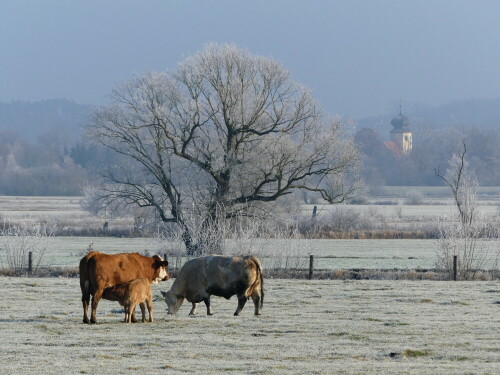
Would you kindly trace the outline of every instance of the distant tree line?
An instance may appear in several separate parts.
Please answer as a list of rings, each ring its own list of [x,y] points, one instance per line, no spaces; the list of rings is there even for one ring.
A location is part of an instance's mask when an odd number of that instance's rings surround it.
[[[476,172],[479,183],[484,186],[500,185],[500,133],[497,129],[472,127],[461,129],[449,127],[444,129],[434,129],[427,127],[420,127],[413,130],[413,151],[407,155],[398,155],[385,146],[384,142],[373,129],[367,128],[360,129],[355,135],[355,141],[362,155],[362,175],[367,184],[381,186],[385,185],[404,186],[428,185],[428,186],[444,184],[434,173],[435,168],[445,168],[448,161],[460,146],[465,138],[468,146],[468,158],[470,165]]]
[[[66,138],[60,134],[51,131],[40,135],[36,142],[28,142],[12,132],[2,131],[0,135],[0,194],[7,195],[42,195],[55,196],[82,195],[87,179],[91,174],[96,173],[101,166],[109,164],[113,159],[106,150],[96,145],[91,145],[84,142],[79,142],[69,146]]]
[[[447,162],[460,146],[463,139],[466,139],[468,147],[468,158],[470,165],[476,172],[479,184],[483,186],[500,185],[500,130],[490,127],[472,127],[464,128],[450,127],[437,129],[429,126],[412,126],[413,134],[413,151],[407,156],[396,155],[384,145],[382,137],[373,129],[367,127],[356,131],[354,139],[362,157],[361,170],[363,179],[369,185],[408,185],[440,185],[444,183],[434,174],[434,169],[439,167],[446,168]],[[0,131],[0,195],[82,195],[89,178],[112,166],[121,162],[119,156],[104,147],[82,140],[72,143],[61,130],[52,129],[38,136],[36,141],[29,141],[12,131]]]

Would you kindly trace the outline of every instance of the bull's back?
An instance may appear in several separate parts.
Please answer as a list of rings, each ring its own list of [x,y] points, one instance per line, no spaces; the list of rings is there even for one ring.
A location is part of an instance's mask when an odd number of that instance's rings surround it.
[[[207,289],[210,294],[221,296],[225,298],[229,298],[234,295],[243,295],[250,296],[252,287],[258,275],[257,267],[250,257],[237,256],[235,257],[211,256],[207,261],[207,278],[208,282]]]

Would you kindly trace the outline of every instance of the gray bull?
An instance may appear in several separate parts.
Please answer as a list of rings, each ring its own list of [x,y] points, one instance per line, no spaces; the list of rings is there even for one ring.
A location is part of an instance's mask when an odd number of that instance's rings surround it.
[[[260,309],[262,308],[264,295],[262,270],[260,262],[255,256],[238,256],[234,257],[218,256],[206,256],[190,260],[183,266],[169,291],[162,293],[168,306],[168,314],[176,314],[185,299],[192,303],[191,316],[196,312],[196,303],[204,302],[207,308],[207,315],[212,315],[210,304],[210,296],[215,295],[229,299],[235,294],[238,298],[238,306],[234,314],[235,316],[239,315],[248,298],[252,298],[255,308],[255,315],[260,315]]]

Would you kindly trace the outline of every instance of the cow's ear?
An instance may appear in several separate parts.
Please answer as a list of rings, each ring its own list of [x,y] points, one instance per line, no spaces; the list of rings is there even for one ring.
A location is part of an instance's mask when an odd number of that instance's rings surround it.
[[[153,256],[153,258],[154,259],[155,259],[154,263],[154,267],[156,268],[163,267],[167,267],[168,265],[168,261],[163,261],[161,257],[157,255]]]

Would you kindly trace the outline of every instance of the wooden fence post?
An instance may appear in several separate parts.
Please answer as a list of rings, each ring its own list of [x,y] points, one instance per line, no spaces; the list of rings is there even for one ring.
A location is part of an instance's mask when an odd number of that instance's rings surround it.
[[[453,280],[456,281],[457,281],[457,257],[458,259],[457,255],[454,255],[453,258]]]
[[[30,275],[32,274],[33,266],[32,258],[32,254],[31,250],[28,254],[28,274]]]
[[[315,221],[317,216],[317,207],[316,204],[313,208],[312,216],[312,220]]]
[[[309,270],[308,279],[310,280],[312,279],[313,271],[313,267],[314,257],[311,253],[309,260]]]

